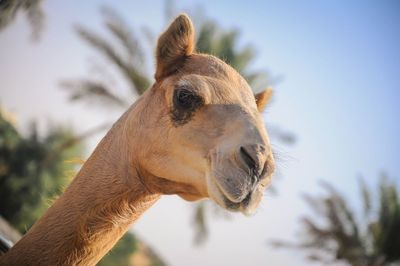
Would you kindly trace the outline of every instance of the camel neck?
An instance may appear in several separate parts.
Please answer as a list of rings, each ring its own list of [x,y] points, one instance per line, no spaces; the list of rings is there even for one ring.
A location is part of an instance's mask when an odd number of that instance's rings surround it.
[[[31,264],[48,265],[94,265],[104,256],[129,228],[161,195],[150,192],[145,186],[142,178],[136,170],[134,159],[129,157],[128,146],[125,141],[124,125],[126,118],[125,114],[113,127],[103,139],[66,190],[45,214],[10,251],[0,258],[0,265],[27,265]]]

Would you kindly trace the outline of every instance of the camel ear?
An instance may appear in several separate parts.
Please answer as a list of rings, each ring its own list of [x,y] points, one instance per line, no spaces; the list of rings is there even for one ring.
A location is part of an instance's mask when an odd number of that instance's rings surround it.
[[[261,112],[265,109],[266,106],[269,102],[271,98],[273,91],[271,87],[268,87],[268,88],[261,92],[255,95],[255,98],[258,110]]]
[[[170,75],[178,70],[183,64],[186,58],[193,52],[194,46],[194,28],[190,19],[186,14],[181,14],[173,21],[165,32],[159,37],[156,50],[156,62],[157,60],[155,79],[158,81]]]

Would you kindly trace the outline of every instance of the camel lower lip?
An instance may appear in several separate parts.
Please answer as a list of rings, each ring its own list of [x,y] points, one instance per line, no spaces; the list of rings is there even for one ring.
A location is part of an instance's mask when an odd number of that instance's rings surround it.
[[[231,201],[224,195],[223,194],[224,200],[224,202],[227,208],[233,210],[239,210],[241,207],[246,208],[249,204],[251,199],[252,193],[253,192],[249,192],[249,193],[241,202],[237,203]]]

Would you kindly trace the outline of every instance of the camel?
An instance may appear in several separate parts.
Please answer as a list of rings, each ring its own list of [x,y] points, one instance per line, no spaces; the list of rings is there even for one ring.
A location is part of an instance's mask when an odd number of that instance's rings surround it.
[[[225,209],[250,214],[256,210],[271,179],[274,168],[274,161],[268,136],[260,113],[268,101],[271,93],[268,89],[254,96],[248,84],[234,69],[216,57],[194,52],[194,29],[191,21],[187,15],[183,14],[177,17],[159,38],[157,42],[155,83],[123,114],[101,141],[66,190],[16,245],[0,258],[0,265],[95,265],[115,244],[138,218],[163,195],[177,195],[188,201],[209,198]]]

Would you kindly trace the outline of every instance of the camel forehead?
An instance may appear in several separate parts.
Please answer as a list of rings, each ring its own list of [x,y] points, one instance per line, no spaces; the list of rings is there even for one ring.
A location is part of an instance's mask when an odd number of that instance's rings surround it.
[[[196,74],[211,77],[233,83],[238,83],[245,82],[238,72],[226,63],[219,59],[213,56],[209,55],[197,54],[192,54],[187,60],[183,68],[180,72],[183,74]]]
[[[254,99],[250,86],[239,73],[226,63],[215,57],[210,55],[194,54],[189,57],[180,72],[178,80],[196,82],[196,78],[192,78],[196,75],[198,82],[204,82],[208,83],[212,86],[214,94],[213,96],[217,98],[223,97],[222,98],[234,100],[239,98],[246,101],[254,101]]]

